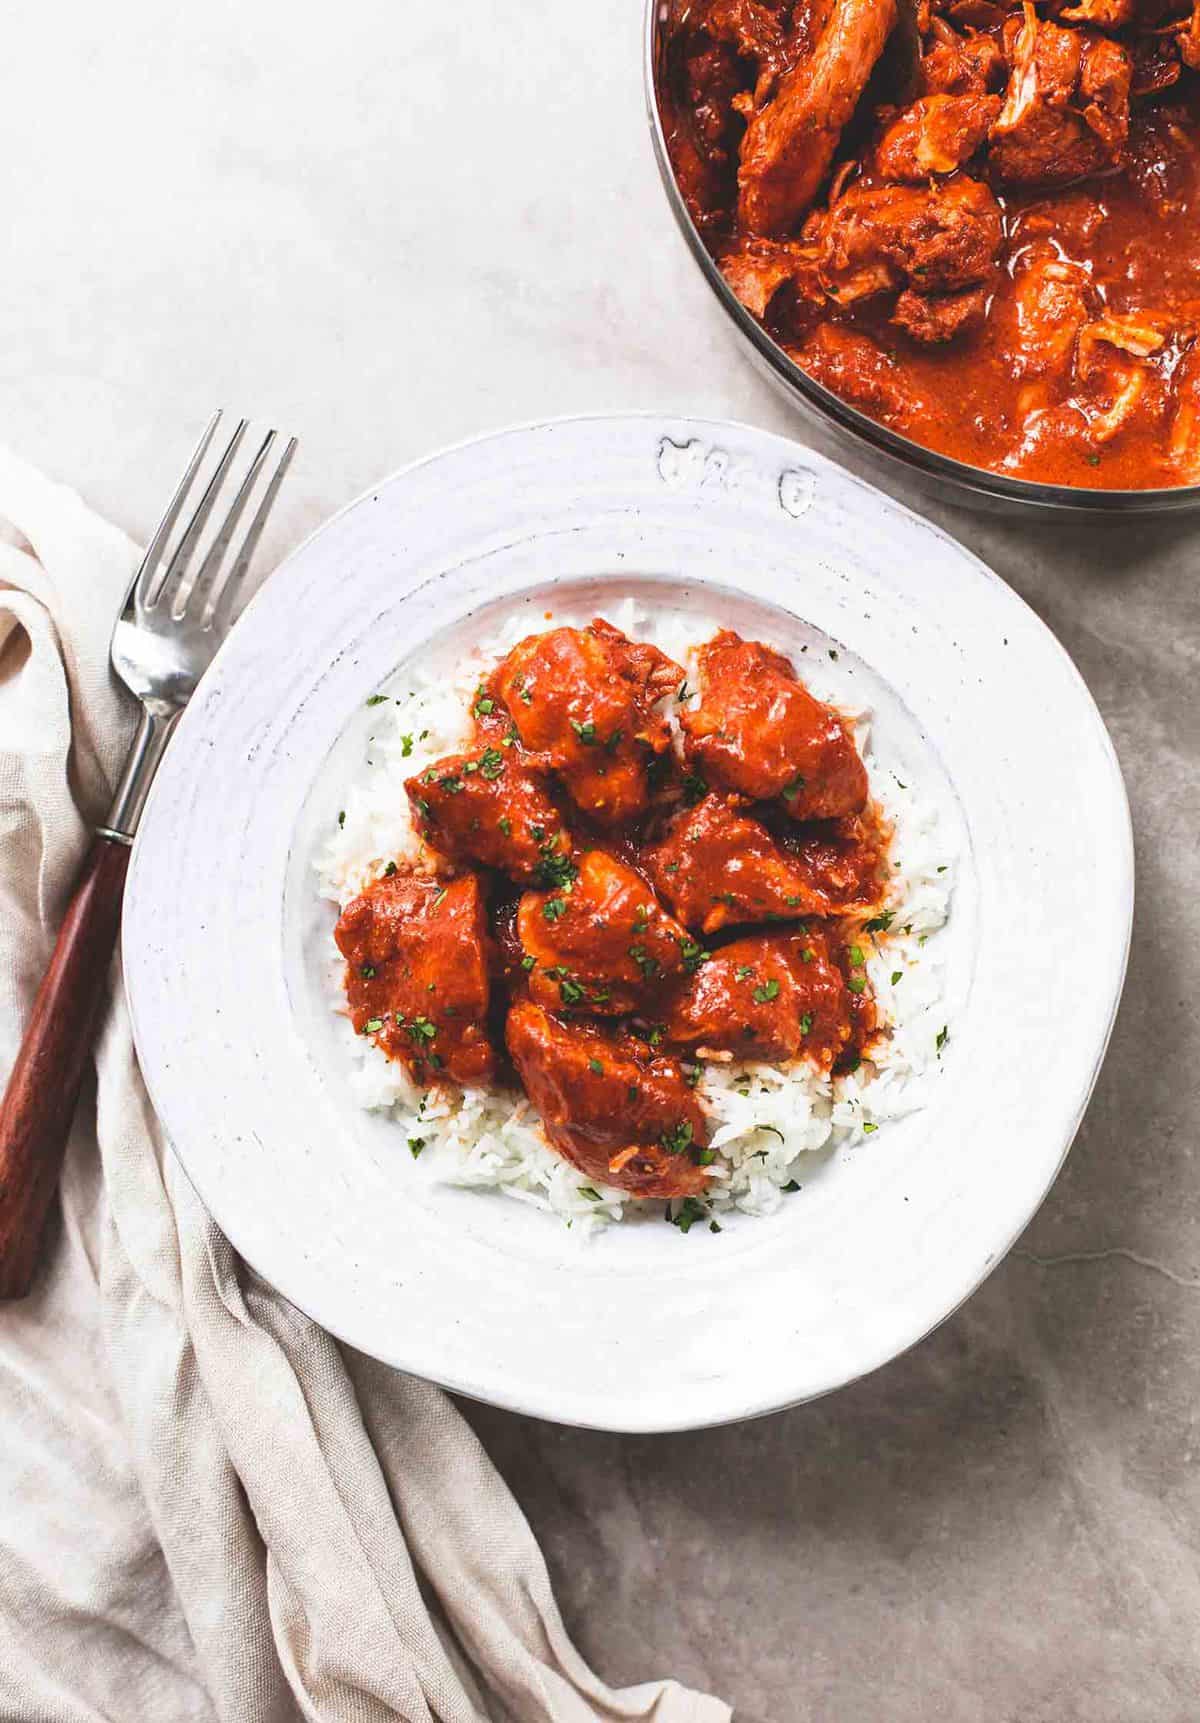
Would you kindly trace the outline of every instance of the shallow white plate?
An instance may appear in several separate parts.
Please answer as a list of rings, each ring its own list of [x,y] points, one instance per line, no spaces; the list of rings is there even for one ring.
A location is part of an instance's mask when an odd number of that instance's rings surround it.
[[[395,476],[335,518],[288,559],[251,606],[185,714],[153,793],[133,857],[125,910],[124,961],[140,1058],[156,1106],[191,1180],[243,1256],[301,1308],[362,1351],[471,1395],[556,1420],[630,1431],[693,1427],[764,1412],[833,1389],[894,1357],[942,1320],[994,1266],[1034,1213],[1067,1153],[1101,1061],[1122,986],[1134,894],[1129,816],[1115,755],[1095,706],[1064,651],[1015,594],[955,542],[835,466],[783,439],[731,424],[630,415],[563,421],[500,433],[436,456]],[[310,862],[361,759],[371,716],[363,702],[409,659],[456,655],[508,613],[610,608],[629,594],[714,615],[790,649],[835,646],[840,675],[876,709],[879,750],[938,805],[961,855],[947,947],[948,1039],[932,1105],[829,1160],[769,1219],[738,1219],[721,1233],[624,1223],[589,1241],[506,1197],[434,1184],[391,1124],[352,1103],[326,992],[330,908],[317,900]]]

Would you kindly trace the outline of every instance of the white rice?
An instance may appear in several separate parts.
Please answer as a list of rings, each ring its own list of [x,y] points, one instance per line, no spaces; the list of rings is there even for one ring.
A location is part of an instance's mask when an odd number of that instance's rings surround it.
[[[956,858],[947,851],[937,816],[872,755],[869,714],[844,707],[867,766],[873,796],[893,823],[892,928],[884,935],[861,937],[881,1024],[888,1030],[875,1057],[850,1074],[835,1079],[801,1059],[782,1066],[715,1058],[706,1059],[696,1093],[711,1122],[710,1146],[717,1151],[708,1206],[714,1215],[773,1213],[800,1175],[804,1156],[859,1141],[924,1104],[946,1024],[939,931],[947,920]],[[420,1087],[368,1039],[354,1034],[346,1014],[341,963],[334,951],[329,976],[333,1006],[343,1019],[353,1092],[362,1107],[392,1113],[399,1149],[412,1148],[431,1175],[454,1185],[494,1189],[557,1214],[585,1232],[637,1213],[642,1206],[618,1190],[592,1183],[550,1148],[528,1098],[510,1089],[460,1090],[451,1086]],[[532,626],[521,616],[469,657],[451,679],[435,667],[414,666],[399,678],[399,694],[377,705],[363,772],[346,790],[344,812],[315,864],[320,892],[341,909],[394,860],[436,873],[438,865],[411,825],[403,780],[469,741],[469,700],[484,675]],[[629,599],[609,613],[609,620],[634,636],[651,640],[687,668],[694,686],[694,652],[719,626],[679,615],[653,615]]]

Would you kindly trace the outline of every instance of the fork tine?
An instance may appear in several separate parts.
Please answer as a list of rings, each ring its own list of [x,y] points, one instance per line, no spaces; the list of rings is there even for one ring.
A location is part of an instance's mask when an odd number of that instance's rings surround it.
[[[145,603],[147,592],[154,583],[160,561],[183,504],[189,492],[196,473],[207,451],[223,414],[223,409],[216,409],[196,445],[185,470],[167,507],[156,528],[130,586],[130,593],[139,593],[141,602]]]
[[[249,421],[243,418],[237,425],[161,578],[157,583],[148,582],[144,602],[146,609],[154,608],[166,597],[171,597],[173,609],[178,608],[178,598],[196,542],[205,525]]]
[[[232,620],[234,606],[240,589],[244,583],[253,556],[297,445],[297,439],[293,436],[289,440],[262,497],[257,510],[243,540],[232,568],[210,601],[212,626],[224,630]]]
[[[193,617],[202,616],[205,623],[210,619],[212,607],[210,603],[202,604],[216,584],[225,557],[249,498],[278,432],[273,429],[268,431],[253,458],[239,486],[232,503],[202,563],[187,588],[185,608]]]

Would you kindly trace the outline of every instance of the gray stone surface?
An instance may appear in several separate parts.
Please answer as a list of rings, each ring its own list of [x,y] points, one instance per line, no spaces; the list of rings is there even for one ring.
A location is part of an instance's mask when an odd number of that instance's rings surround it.
[[[891,1368],[825,1402],[721,1432],[640,1441],[569,1431],[474,1407],[467,1409],[542,1537],[572,1630],[611,1680],[669,1671],[728,1695],[743,1722],[1191,1723],[1200,1717],[1198,1079],[1200,1047],[1192,979],[1200,967],[1200,618],[1195,527],[1181,523],[1102,529],[985,516],[915,500],[1014,584],[1065,642],[1100,703],[1123,761],[1137,836],[1139,899],[1129,984],[1107,1065],[1067,1168],[1019,1247],[955,1319]],[[6,220],[0,281],[0,436],[73,484],[131,531],[142,534],[196,427],[217,400],[273,416],[302,434],[303,454],[274,538],[281,550],[378,476],[431,447],[505,422],[552,413],[637,405],[740,417],[828,446],[769,393],[736,350],[669,221],[646,141],[640,84],[638,0],[599,10],[532,0],[516,8],[448,8],[353,0],[312,18],[279,0],[176,11],[134,0],[113,11],[66,0],[58,8],[24,8],[6,43],[7,65],[54,70],[7,80],[0,118]]]

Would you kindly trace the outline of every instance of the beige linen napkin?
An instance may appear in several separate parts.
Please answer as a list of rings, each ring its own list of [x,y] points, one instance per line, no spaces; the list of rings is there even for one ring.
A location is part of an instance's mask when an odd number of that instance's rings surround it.
[[[278,1723],[298,1717],[378,1723],[388,1720],[649,1719],[656,1723],[726,1723],[728,1707],[667,1680],[613,1693],[588,1669],[566,1635],[539,1550],[524,1517],[456,1408],[442,1392],[344,1349],[242,1267],[165,1148],[138,1072],[116,973],[97,1059],[97,1088],[86,1092],[67,1159],[52,1258],[28,1302],[0,1308],[0,1717],[17,1720]],[[107,670],[107,639],[136,550],[67,491],[0,451],[0,641],[0,1068],[6,1073],[94,819],[102,814],[133,716]]]

